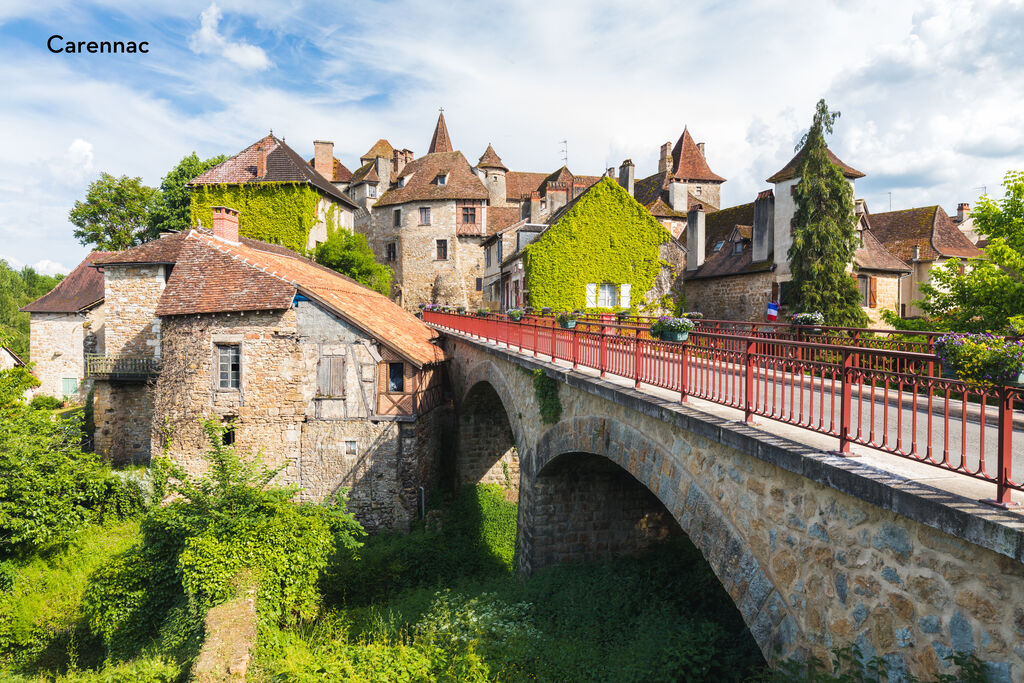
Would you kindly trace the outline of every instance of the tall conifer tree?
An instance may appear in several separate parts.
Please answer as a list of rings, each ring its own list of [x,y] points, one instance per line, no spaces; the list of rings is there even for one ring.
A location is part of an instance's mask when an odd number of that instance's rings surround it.
[[[787,304],[793,312],[822,312],[827,325],[864,326],[869,322],[861,307],[861,296],[854,280],[846,269],[859,245],[853,199],[853,190],[840,168],[829,159],[824,134],[833,132],[833,125],[840,112],[830,112],[823,98],[818,102],[812,125],[797,147],[803,154],[798,173],[800,180],[794,188],[795,209],[793,243],[788,252],[792,281],[788,286]]]

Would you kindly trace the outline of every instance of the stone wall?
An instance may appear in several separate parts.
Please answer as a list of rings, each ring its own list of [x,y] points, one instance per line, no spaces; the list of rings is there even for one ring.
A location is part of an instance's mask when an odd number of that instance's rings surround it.
[[[151,453],[151,431],[153,420],[153,387],[149,384],[122,384],[98,379],[94,384],[94,450],[116,465],[148,463]]]
[[[458,434],[456,448],[456,466],[457,482],[461,484],[496,483],[518,492],[520,476],[520,464],[510,424],[500,399],[489,384],[481,383],[461,404],[458,416]]]
[[[84,401],[91,385],[84,380],[84,348],[87,335],[92,334],[97,353],[103,353],[104,345],[103,304],[85,313],[32,313],[30,321],[30,360],[35,363],[33,374],[40,380],[41,386],[32,391],[32,396],[41,394],[58,397],[63,396],[62,379],[75,378],[79,387],[73,400]]]
[[[759,322],[765,320],[768,303],[771,299],[773,274],[768,272],[730,277],[687,279],[684,288],[687,310],[702,312],[706,318],[713,319]]]
[[[887,309],[899,314],[900,308],[900,278],[898,274],[877,273],[870,275],[876,278],[876,306],[863,308],[869,319],[869,327],[890,329],[891,327],[881,320],[881,311]]]
[[[160,358],[160,318],[155,316],[156,308],[166,283],[167,265],[109,265],[104,268],[105,284],[106,331],[105,335],[106,353],[110,355],[120,355],[153,358]]]
[[[1024,667],[1024,537],[1018,517],[834,456],[704,413],[506,351],[461,339],[449,342],[456,396],[461,398],[481,381],[492,385],[506,406],[516,406],[508,415],[521,460],[518,559],[526,572],[545,560],[550,504],[540,498],[548,465],[566,453],[587,453],[606,458],[644,485],[656,497],[703,554],[737,606],[766,657],[828,656],[830,649],[857,643],[866,657],[881,656],[897,681],[903,671],[925,679],[951,670],[943,657],[955,651],[972,652],[988,663],[994,681],[1020,680]],[[529,370],[539,367],[558,380],[563,419],[552,427],[540,424]],[[563,501],[565,516],[578,509]]]

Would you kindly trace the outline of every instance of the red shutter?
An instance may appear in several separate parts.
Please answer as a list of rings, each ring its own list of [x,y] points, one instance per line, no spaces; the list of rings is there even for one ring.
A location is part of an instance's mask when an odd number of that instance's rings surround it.
[[[871,276],[869,279],[869,308],[877,308],[877,277]]]

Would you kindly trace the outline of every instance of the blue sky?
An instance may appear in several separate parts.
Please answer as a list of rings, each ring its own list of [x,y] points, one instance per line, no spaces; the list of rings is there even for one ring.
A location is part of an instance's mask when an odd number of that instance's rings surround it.
[[[685,125],[706,147],[711,168],[724,177],[723,206],[747,202],[791,156],[820,96],[843,113],[829,145],[843,160],[867,174],[856,189],[874,211],[897,208],[939,203],[952,213],[959,201],[975,202],[983,186],[996,195],[1005,170],[1024,168],[1024,4],[1020,2],[887,2],[863,0],[720,3],[659,1],[542,3],[511,0],[502,3],[419,1],[341,3],[182,1],[173,4],[10,0],[0,9],[0,123],[6,134],[0,149],[0,258],[54,272],[74,267],[88,250],[75,241],[66,214],[100,171],[141,177],[151,186],[193,149],[203,156],[236,152],[272,129],[303,155],[312,155],[312,139],[333,139],[337,156],[350,167],[381,136],[420,155],[427,148],[439,105],[444,107],[454,144],[473,162],[490,142],[513,170],[552,171],[561,164],[561,140],[568,140],[569,167],[591,175],[632,157],[640,178],[656,170],[658,145],[677,138]],[[68,40],[147,40],[149,55],[51,55],[45,41],[56,32]]]

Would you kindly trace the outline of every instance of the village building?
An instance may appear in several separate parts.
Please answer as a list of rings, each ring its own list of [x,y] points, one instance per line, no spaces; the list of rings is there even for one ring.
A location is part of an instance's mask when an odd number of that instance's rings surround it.
[[[24,367],[26,364],[16,353],[6,346],[0,346],[0,371],[11,369],[17,367]]]
[[[199,421],[208,417],[233,425],[224,437],[244,453],[260,450],[267,466],[284,466],[276,482],[301,487],[301,499],[322,500],[349,488],[349,507],[368,529],[404,529],[416,515],[422,490],[435,484],[448,409],[444,397],[444,352],[434,341],[436,333],[387,298],[285,248],[240,236],[238,212],[215,206],[207,220],[213,230],[191,229],[95,260],[105,276],[107,334],[105,363],[95,376],[95,448],[115,462],[144,462],[164,448],[164,437],[170,433],[168,456],[194,474],[205,468],[202,454],[208,446]]]
[[[225,161],[190,180],[192,224],[209,227],[211,207],[219,205],[237,207],[242,217],[240,229],[243,236],[285,246],[295,251],[311,250],[327,239],[329,233],[338,228],[350,230],[354,227],[354,216],[359,207],[344,191],[348,189],[345,166],[333,164],[333,143],[319,141],[314,143],[315,152],[321,160],[319,168],[308,163],[283,141],[271,133]]]
[[[20,310],[30,314],[30,357],[34,365],[32,371],[41,384],[32,391],[32,395],[46,395],[77,401],[84,401],[91,386],[86,377],[86,361],[90,356],[105,353],[104,277],[93,267],[97,261],[109,256],[108,252],[93,251],[49,292]]]

